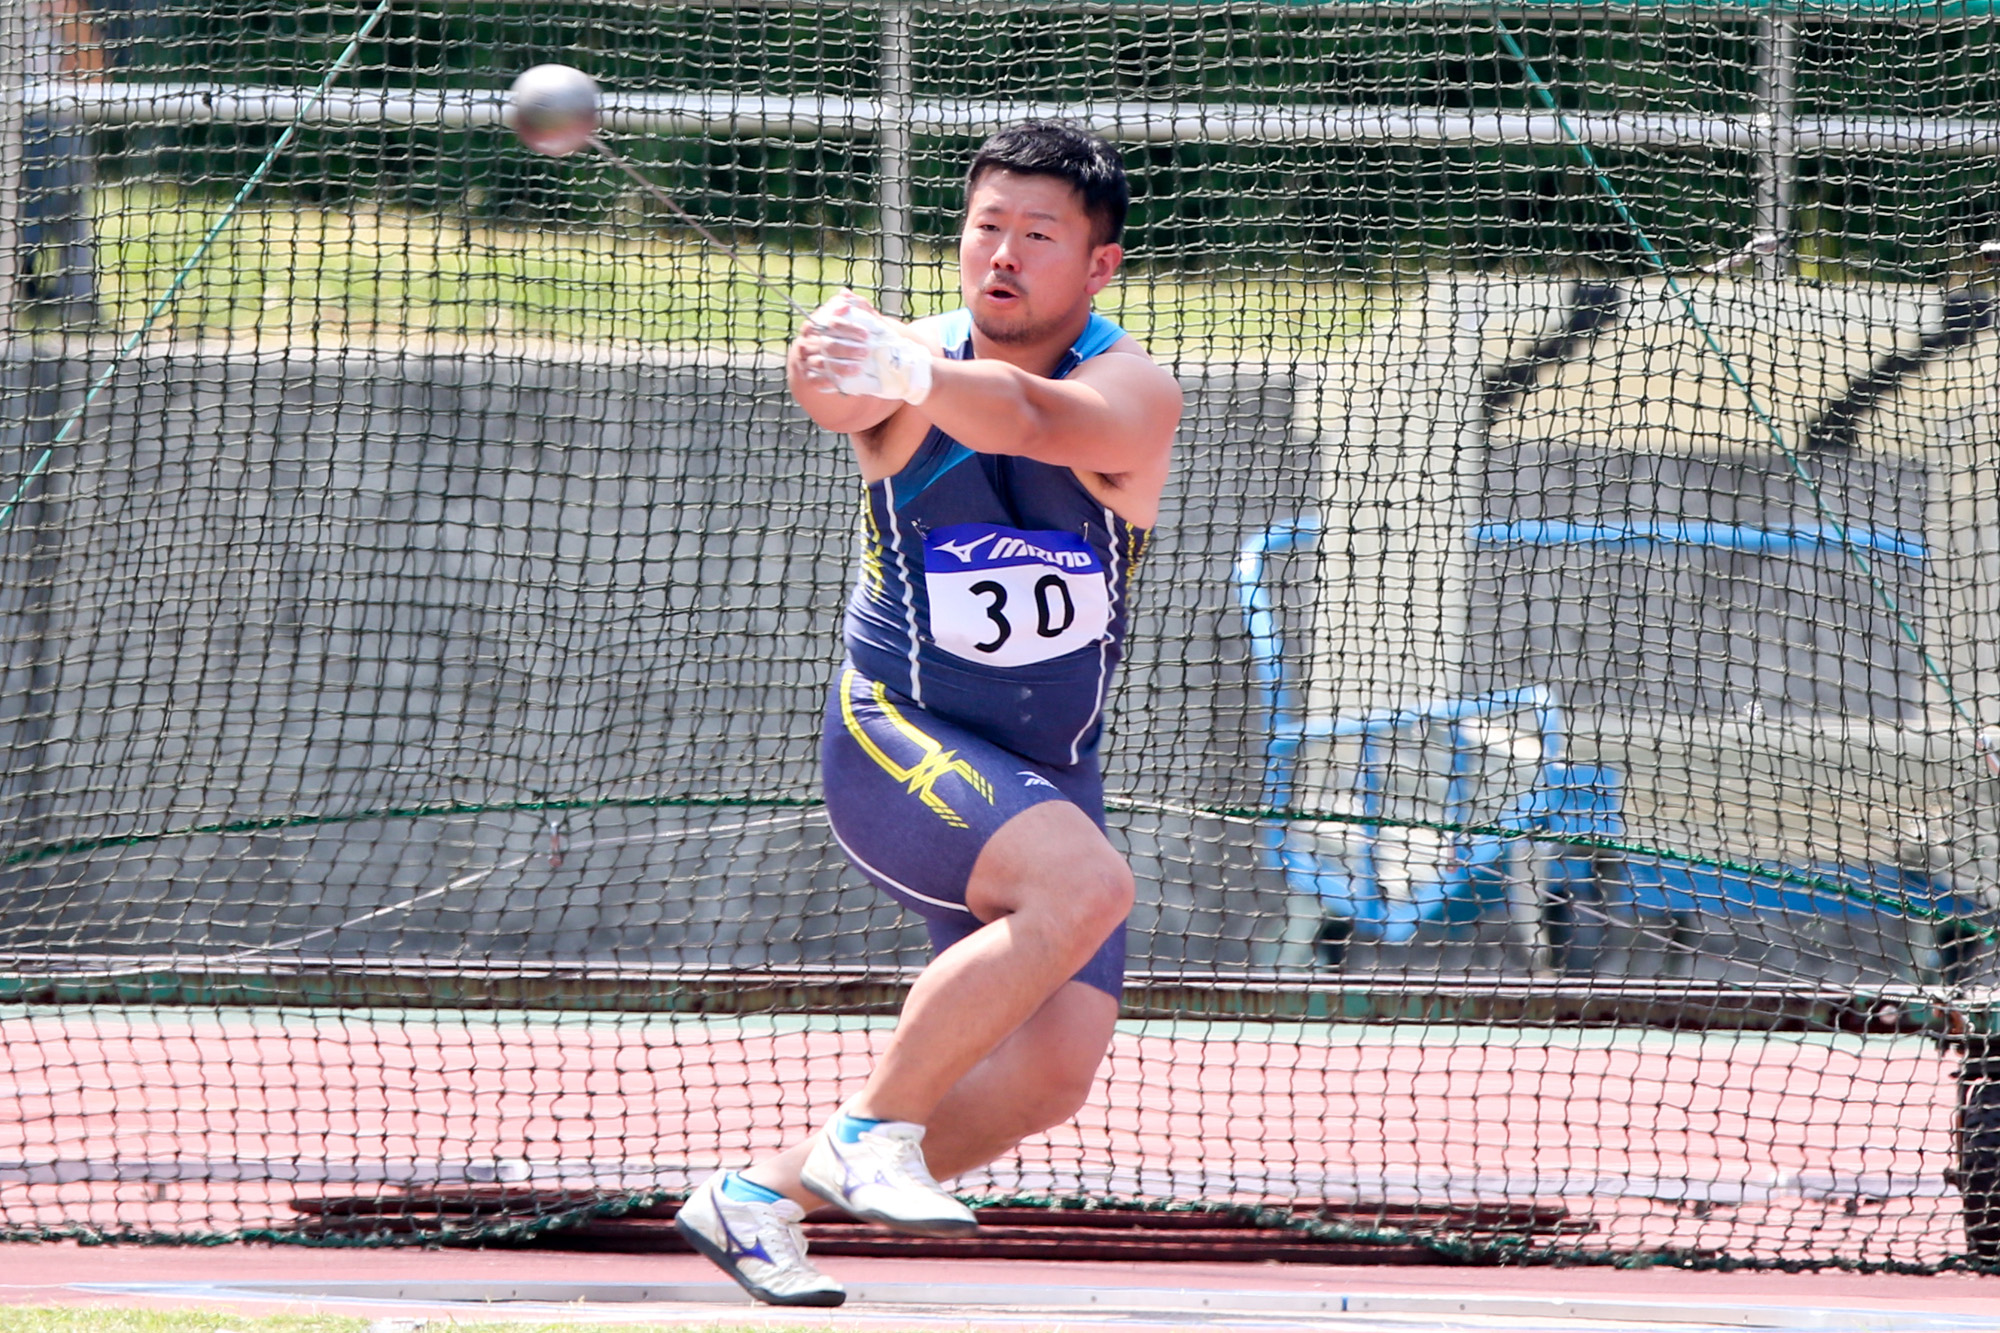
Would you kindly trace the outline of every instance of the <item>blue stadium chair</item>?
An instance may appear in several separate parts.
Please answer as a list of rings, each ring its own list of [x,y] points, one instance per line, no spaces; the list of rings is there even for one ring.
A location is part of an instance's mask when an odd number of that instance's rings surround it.
[[[1303,716],[1266,572],[1269,558],[1310,545],[1320,533],[1316,520],[1278,522],[1240,546],[1235,574],[1266,737],[1262,800],[1266,809],[1324,808],[1338,820],[1268,817],[1259,834],[1263,858],[1322,919],[1313,941],[1320,961],[1337,964],[1348,943],[1406,943],[1426,927],[1445,930],[1499,917],[1524,926],[1561,971],[1585,919],[1666,922],[1665,937],[1697,917],[1878,921],[1883,914],[1918,917],[1933,925],[1935,962],[1921,979],[1953,983],[1969,963],[1958,926],[1993,916],[1986,904],[1956,892],[1949,878],[1895,865],[1822,863],[1729,868],[1563,843],[1564,837],[1615,841],[1624,835],[1621,774],[1610,766],[1566,761],[1561,711],[1549,689],[1537,686],[1318,717]],[[1299,801],[1301,752],[1306,746],[1343,746],[1350,758],[1331,767],[1340,778]]]
[[[1264,576],[1267,558],[1311,543],[1320,531],[1315,521],[1304,519],[1275,525],[1242,545],[1236,570],[1239,599],[1251,645],[1252,669],[1267,722],[1263,803],[1275,811],[1296,803],[1301,749],[1315,743],[1338,747],[1351,756],[1331,797],[1340,820],[1270,819],[1259,834],[1266,864],[1282,871],[1291,890],[1318,904],[1326,922],[1315,940],[1322,960],[1335,962],[1347,942],[1406,943],[1426,925],[1451,928],[1519,911],[1524,903],[1539,918],[1545,905],[1598,895],[1600,878],[1588,849],[1549,855],[1521,833],[1617,835],[1622,829],[1618,775],[1607,767],[1564,762],[1561,713],[1548,689],[1533,687],[1320,717],[1303,717],[1286,664],[1283,637]]]

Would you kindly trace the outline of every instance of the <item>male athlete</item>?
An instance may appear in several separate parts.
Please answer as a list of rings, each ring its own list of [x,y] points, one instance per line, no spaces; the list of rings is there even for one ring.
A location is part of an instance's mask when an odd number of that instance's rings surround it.
[[[788,354],[789,388],[815,423],[850,436],[865,486],[859,562],[821,748],[827,813],[841,846],[874,883],[926,920],[937,955],[913,985],[892,1040],[861,1092],[809,1140],[749,1168],[709,1178],[678,1213],[679,1230],[758,1299],[780,1305],[838,1305],[845,1290],[807,1262],[799,1218],[823,1200],[900,1232],[945,1236],[975,1229],[974,1214],[936,1184],[1001,1156],[1026,1137],[1069,1120],[1087,1098],[1117,1017],[1133,876],[1106,838],[1097,750],[1103,710],[1130,617],[1128,585],[1160,503],[1183,400],[1176,382],[1137,342],[1090,307],[1118,270],[1128,191],[1119,156],[1095,136],[1061,123],[1027,122],[993,136],[972,161],[960,247],[962,310],[903,326],[846,292],[810,316]]]

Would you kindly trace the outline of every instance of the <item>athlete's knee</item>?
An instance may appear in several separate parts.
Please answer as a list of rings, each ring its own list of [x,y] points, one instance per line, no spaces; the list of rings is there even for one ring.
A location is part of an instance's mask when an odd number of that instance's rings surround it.
[[[968,906],[983,920],[1027,912],[1065,934],[1090,935],[1099,942],[1130,913],[1135,891],[1132,872],[1102,833],[1073,807],[1049,801],[1016,817],[987,845],[975,867],[967,892]]]
[[[1017,1141],[1068,1123],[1088,1102],[1095,1088],[1101,1058],[1086,1058],[1082,1055],[1049,1053],[1037,1065],[1035,1079],[1016,1084],[1017,1092],[1012,1108],[1012,1137]]]
[[[1097,1081],[1097,1063],[1052,1071],[1049,1080],[1043,1087],[1034,1110],[1035,1127],[1031,1132],[1040,1132],[1069,1123],[1089,1100]]]
[[[1098,854],[1067,856],[1053,860],[1044,881],[1032,892],[1023,893],[1018,901],[1019,920],[1078,953],[1074,965],[1079,966],[1129,917],[1135,897],[1135,882],[1130,868],[1107,846]]]
[[[1087,914],[1093,927],[1101,927],[1099,938],[1106,936],[1129,916],[1135,901],[1136,889],[1135,877],[1124,859],[1106,847],[1104,854],[1093,859],[1090,864],[1079,868],[1073,888],[1078,897],[1077,908]]]
[[[1042,901],[1041,923],[1044,930],[1074,955],[1070,965],[1080,968],[1129,917],[1135,896],[1134,877],[1122,858],[1106,846],[1101,855],[1077,858],[1063,866]]]

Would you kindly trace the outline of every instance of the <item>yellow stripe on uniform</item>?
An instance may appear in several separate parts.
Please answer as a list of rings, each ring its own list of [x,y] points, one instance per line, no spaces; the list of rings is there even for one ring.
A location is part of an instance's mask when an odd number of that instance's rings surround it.
[[[886,688],[878,681],[873,688],[873,698],[890,722],[921,750],[923,756],[910,768],[898,764],[869,736],[852,709],[852,686],[859,673],[850,667],[842,673],[841,702],[843,720],[853,738],[878,765],[952,827],[966,828],[966,822],[935,790],[935,783],[949,775],[956,775],[991,804],[992,792],[991,784],[968,763],[913,725],[886,699]]]

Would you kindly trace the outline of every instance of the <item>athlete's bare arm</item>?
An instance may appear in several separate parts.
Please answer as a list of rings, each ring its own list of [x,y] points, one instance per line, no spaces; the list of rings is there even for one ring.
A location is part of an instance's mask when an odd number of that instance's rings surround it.
[[[1129,337],[1059,381],[995,360],[953,361],[943,357],[930,319],[903,329],[932,353],[932,389],[921,406],[911,407],[896,400],[843,393],[817,369],[837,343],[809,323],[790,347],[787,360],[788,383],[796,400],[814,421],[827,430],[859,436],[872,436],[893,417],[907,415],[937,427],[976,452],[1014,455],[1112,476],[1146,469],[1165,457],[1180,419],[1183,397],[1178,383]]]
[[[1059,381],[1041,377],[1000,361],[937,361],[931,395],[916,410],[973,451],[1020,456],[1113,478],[1163,468],[1182,412],[1182,393],[1177,382],[1128,338]]]
[[[933,424],[974,451],[1026,457],[1074,470],[1087,488],[1132,522],[1151,526],[1168,472],[1172,440],[1183,409],[1180,385],[1130,337],[1057,381],[999,360],[953,361],[943,357],[932,319],[902,330],[931,353],[931,390],[920,405],[838,391],[827,374],[829,363],[849,356],[852,348],[810,323],[789,350],[788,377],[795,398],[819,426],[851,435],[864,480],[871,482],[900,471]]]

